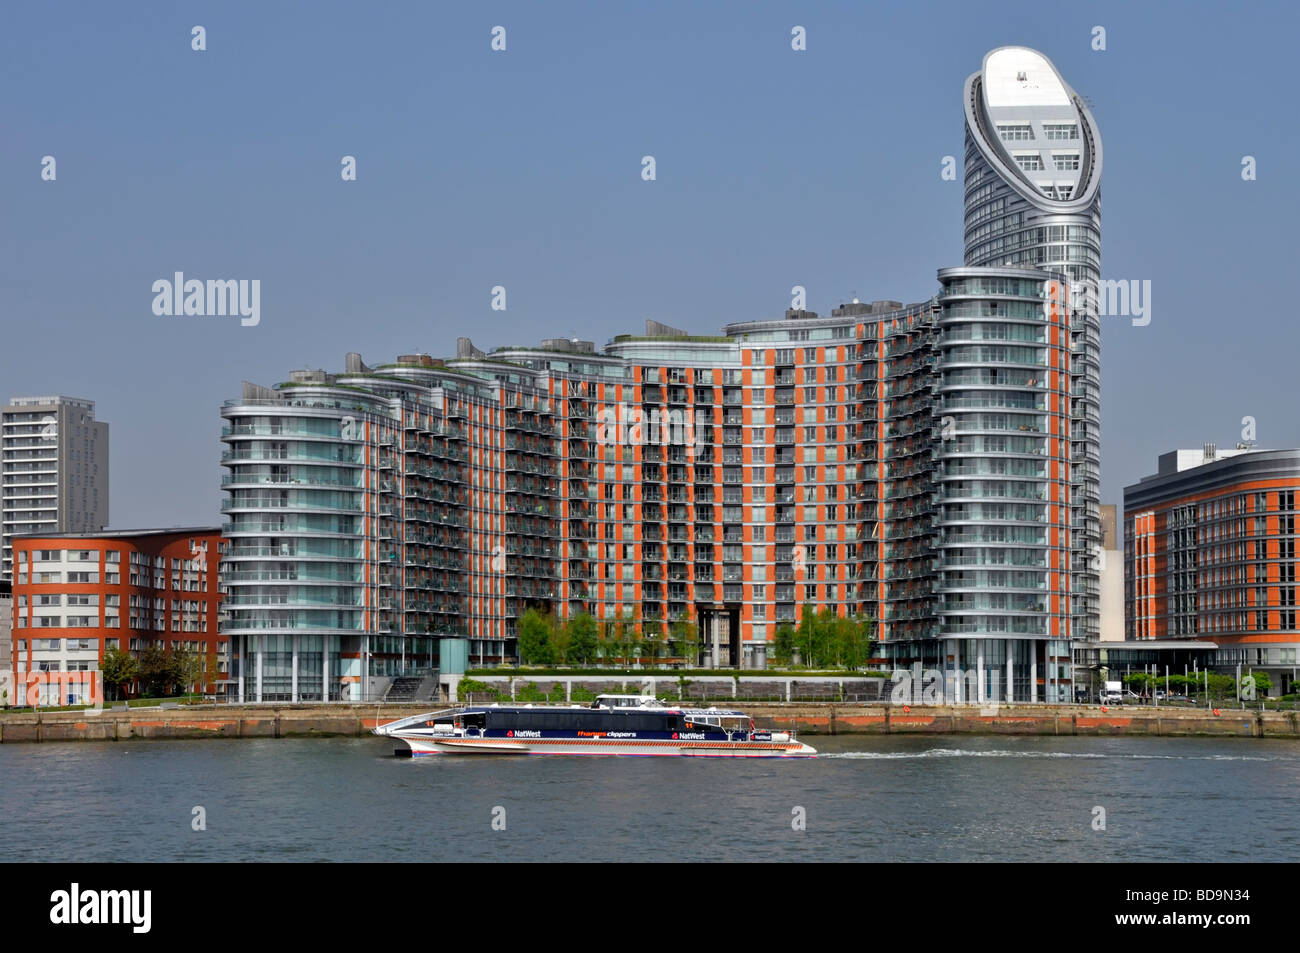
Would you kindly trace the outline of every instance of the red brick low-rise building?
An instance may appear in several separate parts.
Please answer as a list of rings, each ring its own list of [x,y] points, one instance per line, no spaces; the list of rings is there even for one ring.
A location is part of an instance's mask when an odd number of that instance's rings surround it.
[[[208,693],[222,693],[229,668],[228,642],[219,635],[219,565],[225,545],[218,527],[103,531],[96,534],[54,534],[14,538],[12,679],[16,690],[12,703],[64,704],[94,702],[93,676],[76,674],[100,671],[108,648],[127,650],[138,658],[152,643],[169,652],[182,650],[201,660],[201,673],[191,688]],[[128,697],[141,694],[142,684],[137,679],[107,690]]]

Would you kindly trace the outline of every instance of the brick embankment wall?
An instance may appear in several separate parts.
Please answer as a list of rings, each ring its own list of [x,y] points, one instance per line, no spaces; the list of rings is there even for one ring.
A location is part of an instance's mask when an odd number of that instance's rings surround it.
[[[1245,711],[1227,708],[1218,710],[1137,707],[1113,708],[1103,713],[1098,706],[916,706],[905,712],[901,706],[815,703],[748,703],[736,706],[751,714],[761,727],[792,729],[804,735],[841,734],[931,734],[1118,735],[1300,738],[1300,713]],[[357,737],[366,735],[375,725],[428,709],[424,706],[358,706],[319,706],[138,709],[128,711],[11,713],[0,715],[0,743],[79,740],[98,741],[141,739]]]
[[[1116,707],[1104,712],[1097,706],[1000,705],[996,707],[964,706],[913,707],[907,712],[900,706],[838,705],[749,705],[744,707],[760,725],[792,729],[805,734],[985,734],[1198,736],[1300,738],[1300,712],[1266,712],[1225,708],[1217,710],[1180,708]]]
[[[427,706],[402,707],[392,706],[383,707],[377,720],[375,706],[331,706],[285,708],[259,707],[207,707],[164,709],[134,709],[129,711],[12,713],[0,716],[0,743],[31,741],[94,740],[229,738],[351,737],[366,735],[380,721],[385,722],[427,710]]]

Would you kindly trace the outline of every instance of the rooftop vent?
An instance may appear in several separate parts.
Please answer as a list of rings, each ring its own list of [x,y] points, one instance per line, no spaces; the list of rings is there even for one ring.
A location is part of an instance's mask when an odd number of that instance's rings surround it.
[[[645,324],[645,336],[650,337],[690,337],[688,332],[662,323],[651,319],[646,319]]]
[[[416,354],[399,355],[396,362],[400,365],[409,366],[416,366],[430,368],[442,365],[442,361],[423,353],[414,353]]]
[[[482,358],[486,357],[486,353],[475,347],[469,337],[457,337],[457,357],[462,359],[471,358]]]

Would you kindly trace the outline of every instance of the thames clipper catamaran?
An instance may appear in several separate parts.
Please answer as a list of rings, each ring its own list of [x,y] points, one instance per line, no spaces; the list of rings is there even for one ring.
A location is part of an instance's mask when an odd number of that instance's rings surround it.
[[[803,757],[816,755],[815,749],[796,740],[790,732],[757,729],[750,715],[734,710],[669,707],[648,696],[601,695],[590,707],[511,705],[471,706],[416,715],[376,727],[373,734],[398,738],[409,747],[395,752],[407,756],[454,753],[504,754],[555,754],[738,757]]]

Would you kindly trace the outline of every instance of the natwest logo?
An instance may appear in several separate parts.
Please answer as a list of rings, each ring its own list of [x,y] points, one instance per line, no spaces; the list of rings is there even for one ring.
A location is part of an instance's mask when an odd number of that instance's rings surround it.
[[[506,737],[541,738],[541,732],[537,730],[509,730]]]

